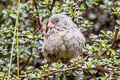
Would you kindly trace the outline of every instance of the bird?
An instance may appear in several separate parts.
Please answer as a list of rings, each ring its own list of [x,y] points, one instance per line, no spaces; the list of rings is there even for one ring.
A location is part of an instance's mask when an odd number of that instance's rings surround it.
[[[43,46],[42,51],[43,51],[43,55],[45,58],[47,62],[48,63],[52,63],[56,62],[60,60],[65,60],[63,61],[67,62],[71,60],[71,58],[75,58],[81,55],[82,55],[83,50],[85,46],[85,38],[79,29],[77,25],[73,22],[71,18],[63,14],[59,14],[61,13],[57,14],[54,14],[49,18],[47,26],[48,30],[44,38]]]

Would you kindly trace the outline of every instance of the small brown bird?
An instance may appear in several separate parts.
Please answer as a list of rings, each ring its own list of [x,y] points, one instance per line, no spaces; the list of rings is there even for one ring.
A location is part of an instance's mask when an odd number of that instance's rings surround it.
[[[54,15],[50,17],[49,22],[47,26],[49,28],[44,40],[43,49],[43,55],[47,61],[49,63],[56,62],[61,59],[64,59],[64,61],[68,61],[72,58],[74,58],[82,54],[82,50],[84,47],[85,43],[85,39],[83,35],[80,31],[75,23],[74,24],[70,17],[67,16],[62,14],[54,14]]]

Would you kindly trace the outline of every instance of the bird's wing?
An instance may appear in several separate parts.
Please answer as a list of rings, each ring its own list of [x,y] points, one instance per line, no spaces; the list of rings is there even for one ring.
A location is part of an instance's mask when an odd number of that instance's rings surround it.
[[[84,36],[82,34],[79,30],[75,30],[75,31],[70,32],[66,34],[64,38],[65,44],[69,50],[69,52],[68,53],[71,54],[71,57],[73,55],[75,57],[78,56],[79,54],[82,54],[82,51],[85,45],[85,39]],[[74,55],[73,55],[74,54]]]

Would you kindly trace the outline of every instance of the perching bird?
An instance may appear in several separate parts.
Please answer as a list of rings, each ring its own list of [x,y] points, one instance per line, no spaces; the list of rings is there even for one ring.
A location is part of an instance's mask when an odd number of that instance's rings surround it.
[[[82,51],[84,47],[85,43],[85,39],[83,35],[80,31],[77,26],[71,19],[71,18],[65,15],[61,14],[54,14],[54,15],[50,17],[49,22],[47,26],[49,28],[44,40],[43,49],[43,55],[49,64],[50,63],[57,62],[59,60],[64,59],[64,61],[68,61],[72,58],[76,58],[78,56],[82,54]]]

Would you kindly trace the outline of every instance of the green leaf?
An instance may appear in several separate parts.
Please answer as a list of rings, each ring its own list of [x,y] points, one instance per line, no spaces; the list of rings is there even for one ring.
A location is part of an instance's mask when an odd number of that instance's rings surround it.
[[[116,20],[116,22],[119,26],[120,24],[120,20]]]
[[[25,36],[28,38],[33,39],[34,37],[34,35],[32,34],[28,35]]]
[[[0,77],[4,77],[4,73],[2,72],[0,72]]]

